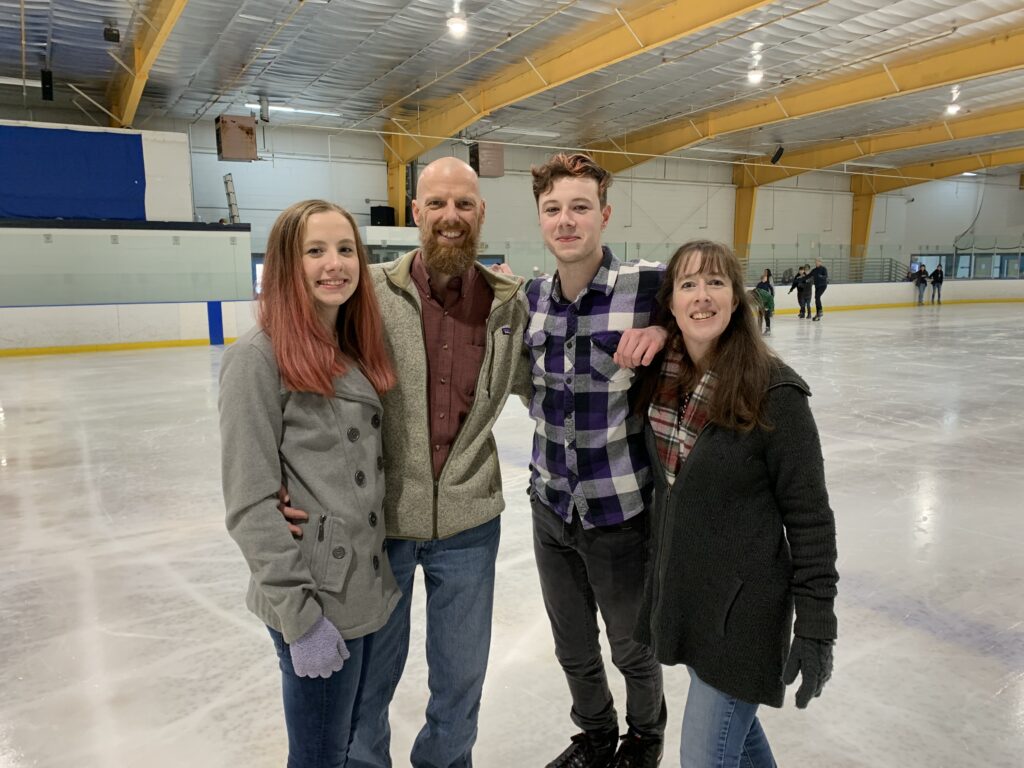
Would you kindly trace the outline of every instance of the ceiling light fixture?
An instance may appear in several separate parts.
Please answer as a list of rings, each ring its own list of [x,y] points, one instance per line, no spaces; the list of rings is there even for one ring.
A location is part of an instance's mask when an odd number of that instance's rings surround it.
[[[556,138],[561,135],[556,132],[523,127],[507,126],[502,126],[491,130],[491,132],[498,133],[504,133],[524,135],[547,138]]]
[[[465,36],[468,30],[468,22],[465,15],[461,9],[461,0],[453,0],[453,4],[452,11],[448,14],[447,23],[447,28],[454,38],[461,38]]]
[[[971,177],[977,176],[978,174],[974,172],[964,172],[960,175],[964,176]]]
[[[755,68],[748,71],[747,76],[748,83],[752,85],[758,85],[763,81],[764,75],[764,71],[759,68]]]
[[[39,82],[32,79],[26,79],[4,76],[0,76],[0,85],[7,85],[21,87],[37,88],[41,87]]]
[[[957,104],[951,104],[946,107],[945,111],[947,115],[955,115],[961,111],[961,106]]]
[[[282,106],[276,106],[272,105],[268,107],[270,112],[279,112],[316,115],[323,116],[340,117],[340,113],[305,109]],[[245,107],[258,110],[262,107],[257,103],[246,103]]]

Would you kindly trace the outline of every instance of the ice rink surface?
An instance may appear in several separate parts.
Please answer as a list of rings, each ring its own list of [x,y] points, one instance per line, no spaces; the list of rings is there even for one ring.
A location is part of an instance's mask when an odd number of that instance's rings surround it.
[[[286,748],[275,654],[265,628],[243,606],[248,570],[223,526],[216,408],[219,347],[0,359],[0,768],[261,768],[284,765]],[[780,766],[942,768],[1021,766],[1024,739],[1024,304],[946,306],[826,314],[822,323],[777,316],[770,344],[810,383],[839,533],[839,631],[834,678],[806,712],[795,710],[790,692],[784,709],[761,708],[761,717]],[[542,766],[569,743],[569,693],[556,661],[534,567],[526,484],[532,426],[521,403],[510,400],[496,427],[507,503],[499,559],[493,643],[474,762],[477,768]],[[404,766],[426,702],[422,590],[417,583],[411,658],[392,709],[394,763]],[[665,766],[678,765],[679,724],[688,680],[683,668],[667,668],[669,717]],[[622,719],[622,678],[608,664]]]

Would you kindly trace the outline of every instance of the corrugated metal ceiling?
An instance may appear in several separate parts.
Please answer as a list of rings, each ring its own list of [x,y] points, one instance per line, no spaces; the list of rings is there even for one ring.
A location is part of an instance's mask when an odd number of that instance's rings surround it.
[[[499,73],[510,71],[546,45],[585,40],[605,26],[621,24],[616,9],[628,20],[663,3],[590,0],[471,0],[462,4],[470,23],[470,35],[458,41],[447,33],[446,22],[453,0],[190,0],[151,71],[135,124],[157,115],[196,121],[226,112],[246,113],[245,104],[265,95],[273,105],[332,112],[338,116],[273,113],[272,125],[302,124],[341,129],[387,130],[393,117],[413,127],[417,115]],[[958,41],[1024,29],[1024,7],[1019,0],[775,0],[739,17],[555,87],[497,111],[466,129],[465,135],[514,142],[517,129],[557,135],[544,143],[579,146],[659,123],[771,95],[798,84],[816,83],[900,56],[922,57]],[[114,56],[131,63],[131,46],[147,25],[135,0],[0,0],[0,77],[37,79],[40,67],[53,69],[60,107],[70,104],[72,83],[101,104],[109,105],[108,87],[122,71]],[[783,145],[790,149],[937,120],[951,97],[946,87],[723,136],[683,152],[688,156],[745,157]],[[961,114],[1024,101],[1024,72],[1018,70],[961,84]],[[927,147],[873,160],[888,166],[955,153],[954,145]],[[1010,146],[1022,137],[1013,133],[972,141],[972,152]],[[745,75],[758,48],[766,78],[759,86],[750,86]],[[0,86],[0,105],[26,101],[19,88]],[[110,24],[122,31],[120,44],[105,42],[101,31]],[[37,91],[31,90],[34,114],[40,114]],[[21,46],[22,6],[26,47]]]

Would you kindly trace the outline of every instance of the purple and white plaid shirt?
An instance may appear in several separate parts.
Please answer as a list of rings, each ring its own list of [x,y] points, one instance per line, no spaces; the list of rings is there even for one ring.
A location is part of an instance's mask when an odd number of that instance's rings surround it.
[[[577,509],[585,529],[619,524],[642,512],[651,499],[652,475],[643,436],[643,415],[635,415],[630,390],[636,374],[620,367],[612,360],[623,330],[648,327],[655,317],[657,293],[666,265],[653,262],[619,262],[605,246],[601,266],[589,286],[573,302],[563,297],[558,277],[532,281],[528,288],[529,320],[524,339],[530,354],[534,390],[528,408],[536,423],[531,464],[531,493],[568,523]]]

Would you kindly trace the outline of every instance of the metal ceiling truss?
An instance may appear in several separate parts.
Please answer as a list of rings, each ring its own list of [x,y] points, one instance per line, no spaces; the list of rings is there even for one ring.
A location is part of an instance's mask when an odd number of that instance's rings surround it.
[[[559,39],[527,57],[522,63],[495,75],[471,90],[451,96],[419,117],[412,128],[420,141],[415,141],[409,135],[390,135],[388,141],[395,157],[406,163],[497,110],[640,54],[649,53],[666,44],[771,4],[772,0],[673,0],[629,19],[618,13],[610,28],[607,21],[591,34],[575,33]],[[399,132],[407,130],[399,125]]]
[[[623,137],[593,144],[589,148],[603,166],[614,172],[622,171],[656,157],[665,155],[722,135],[847,108],[1012,71],[1024,68],[1024,29],[1005,34],[942,47],[914,57],[888,63],[874,64],[854,74],[830,79],[815,84],[783,89],[771,97],[677,119],[633,132]]]
[[[851,177],[850,189],[855,195],[866,194],[880,194],[935,180],[942,179],[965,173],[975,173],[1004,166],[1024,163],[1024,146],[985,153],[905,166],[885,173],[857,174]]]
[[[991,136],[1024,129],[1024,105],[1013,105],[955,119],[942,120],[909,126],[896,132],[890,132],[816,146],[794,152],[786,152],[785,164],[773,165],[767,156],[734,165],[733,182],[737,187],[755,187],[798,176],[804,173],[898,150],[928,146],[953,141]]]
[[[140,26],[141,34],[132,46],[132,60],[130,66],[114,55],[110,54],[123,70],[109,86],[109,102],[116,117],[111,120],[115,127],[127,127],[132,125],[151,70],[168,38],[173,30],[189,0],[154,0],[144,12],[138,11],[144,23]]]

